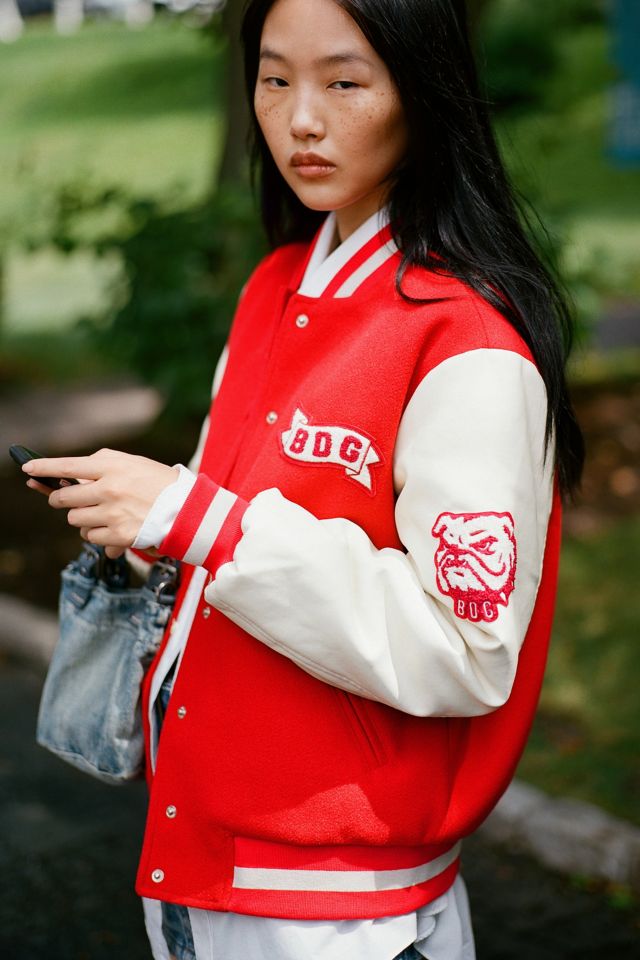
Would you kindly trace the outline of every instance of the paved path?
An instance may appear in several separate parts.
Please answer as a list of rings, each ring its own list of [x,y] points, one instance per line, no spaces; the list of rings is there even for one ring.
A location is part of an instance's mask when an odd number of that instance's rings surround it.
[[[4,461],[4,452],[11,443],[20,443],[39,452],[61,454],[85,448],[98,448],[107,440],[126,436],[141,430],[157,416],[161,408],[161,399],[155,389],[133,384],[106,384],[74,388],[54,387],[29,388],[0,398],[0,447]]]

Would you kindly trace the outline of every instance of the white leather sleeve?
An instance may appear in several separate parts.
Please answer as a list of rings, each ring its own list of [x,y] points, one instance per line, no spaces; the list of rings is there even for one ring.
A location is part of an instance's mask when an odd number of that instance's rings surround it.
[[[452,357],[428,373],[411,398],[401,422],[394,453],[397,531],[407,553],[394,548],[376,549],[361,527],[343,518],[320,520],[273,489],[257,494],[242,517],[242,534],[230,562],[224,563],[205,592],[206,599],[247,631],[318,678],[343,689],[385,703],[412,714],[427,716],[474,716],[492,711],[507,700],[539,586],[553,487],[553,453],[543,456],[547,392],[534,364],[511,351],[482,348]]]

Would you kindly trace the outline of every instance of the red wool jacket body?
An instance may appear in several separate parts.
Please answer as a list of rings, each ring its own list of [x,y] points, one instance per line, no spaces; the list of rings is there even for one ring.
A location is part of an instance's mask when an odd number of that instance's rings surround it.
[[[227,367],[212,407],[198,474],[160,550],[186,560],[175,620],[195,566],[210,571],[177,673],[153,772],[149,766],[150,806],[136,889],[142,895],[206,909],[297,919],[352,919],[405,913],[427,904],[451,885],[458,869],[459,841],[484,819],[510,781],[529,731],[542,680],[553,610],[560,536],[560,503],[553,477],[552,450],[544,457],[545,392],[526,345],[500,314],[454,278],[416,269],[406,273],[404,290],[428,302],[410,305],[394,289],[399,256],[384,229],[356,253],[318,297],[303,295],[298,289],[311,253],[309,245],[282,247],[261,263],[247,285],[231,330]],[[150,693],[161,650],[143,685],[148,754],[152,754]]]

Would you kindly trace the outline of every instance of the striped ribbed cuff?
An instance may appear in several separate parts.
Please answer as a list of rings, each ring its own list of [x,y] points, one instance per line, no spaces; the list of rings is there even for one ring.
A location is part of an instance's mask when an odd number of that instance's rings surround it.
[[[231,560],[236,545],[242,537],[241,520],[250,503],[221,487],[205,475],[199,474],[170,531],[160,545],[160,552],[196,566],[202,566],[214,574],[223,563]]]
[[[142,549],[130,547],[128,549],[128,553],[133,554],[136,559],[146,564],[151,565],[157,560],[157,556],[151,554]]]

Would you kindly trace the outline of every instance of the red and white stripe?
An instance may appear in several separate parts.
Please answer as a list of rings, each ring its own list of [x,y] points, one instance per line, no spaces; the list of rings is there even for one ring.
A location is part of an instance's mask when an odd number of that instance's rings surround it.
[[[204,474],[199,474],[180,512],[178,519],[160,545],[160,551],[196,566],[206,566],[211,573],[223,563],[231,559],[236,545],[242,536],[241,519],[248,506],[248,502],[218,485]]]
[[[334,213],[329,214],[318,235],[301,283],[297,293],[311,297],[347,298],[353,294],[383,265],[398,253],[398,249],[392,237],[387,211],[379,211],[362,224],[357,230],[334,250],[329,252],[335,240],[336,218]]]
[[[229,909],[252,914],[254,903],[264,910],[266,901],[276,909],[285,909],[288,917],[297,909],[303,911],[308,899],[318,897],[328,915],[343,914],[345,918],[382,915],[389,909],[390,897],[393,904],[393,911],[405,912],[436,897],[450,886],[458,869],[461,844],[410,848],[396,847],[342,847],[330,846],[297,847],[244,838],[235,838],[235,864],[231,898]]]

